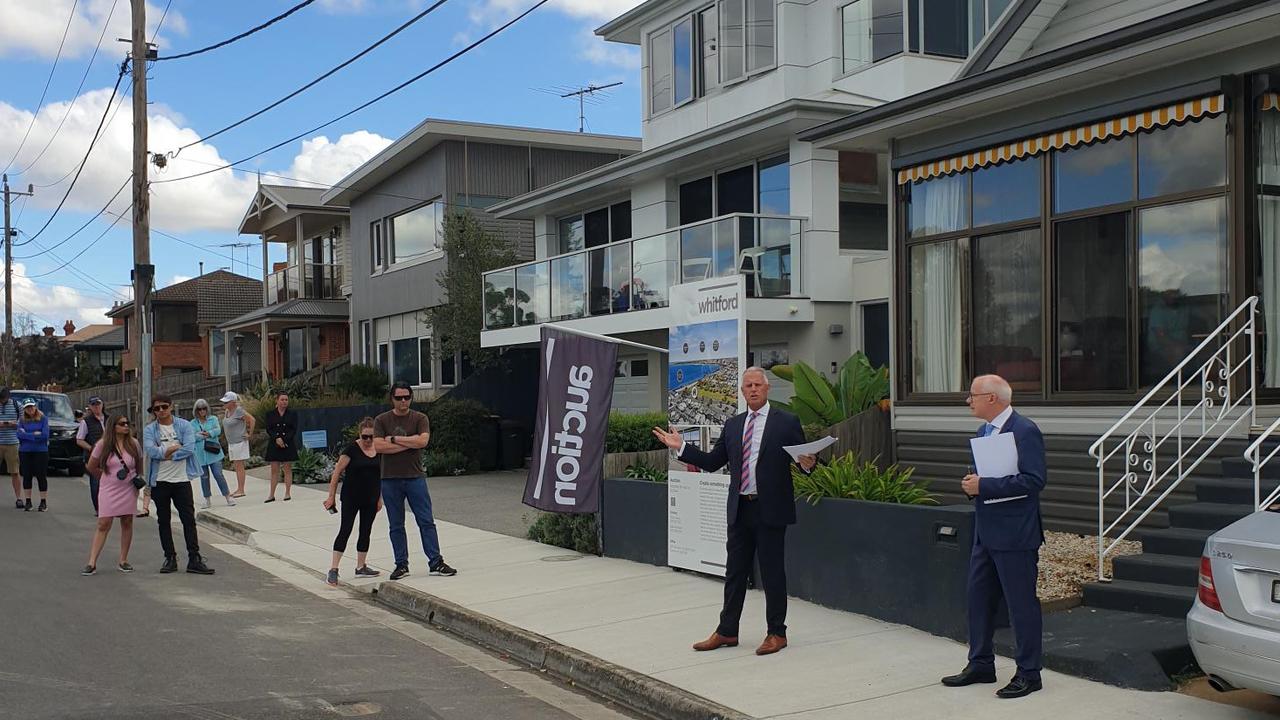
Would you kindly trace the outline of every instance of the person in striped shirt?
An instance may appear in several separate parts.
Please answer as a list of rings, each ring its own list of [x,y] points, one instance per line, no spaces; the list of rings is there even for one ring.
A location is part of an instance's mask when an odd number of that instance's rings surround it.
[[[16,402],[12,397],[8,387],[0,387],[0,458],[10,475],[17,509],[24,509],[19,474],[19,461],[18,452],[19,442],[16,431],[20,411]]]

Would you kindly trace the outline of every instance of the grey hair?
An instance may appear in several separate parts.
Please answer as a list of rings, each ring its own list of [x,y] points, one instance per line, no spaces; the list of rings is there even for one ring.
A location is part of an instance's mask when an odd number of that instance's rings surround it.
[[[743,379],[748,373],[755,372],[760,373],[766,386],[770,386],[770,383],[767,372],[762,368],[758,366],[750,366],[742,372]]]
[[[201,398],[196,400],[193,406],[193,415],[201,409],[209,410],[209,404],[205,399]]]
[[[978,381],[991,392],[995,394],[1000,401],[1007,404],[1011,403],[1013,394],[1011,386],[1005,379],[998,375],[992,374],[987,374],[974,379]]]

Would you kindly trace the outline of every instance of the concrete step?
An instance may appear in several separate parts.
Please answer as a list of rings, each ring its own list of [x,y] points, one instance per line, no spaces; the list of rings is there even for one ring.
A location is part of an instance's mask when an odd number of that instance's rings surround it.
[[[1128,580],[1114,580],[1108,583],[1093,583],[1085,585],[1083,591],[1083,602],[1085,606],[1133,612],[1149,613],[1173,618],[1184,617],[1192,606],[1197,591],[1195,587],[1186,587]]]
[[[1221,473],[1223,477],[1249,479],[1253,479],[1253,467],[1251,462],[1241,457],[1234,457],[1221,460]],[[1275,458],[1263,465],[1260,472],[1261,477],[1276,480],[1280,479],[1280,454]],[[1269,450],[1264,450],[1262,455],[1264,459]]]
[[[1195,497],[1199,502],[1234,504],[1244,505],[1253,503],[1254,495],[1254,484],[1252,479],[1228,477],[1217,479],[1196,480],[1195,485]]]
[[[1142,553],[1137,555],[1119,556],[1114,559],[1114,579],[1164,584],[1187,587],[1196,587],[1198,583],[1199,565],[1199,557]]]
[[[1169,508],[1169,523],[1171,527],[1196,528],[1217,531],[1250,514],[1254,511],[1252,504],[1239,504],[1200,502],[1190,503]]]
[[[1177,527],[1169,528],[1142,530],[1137,533],[1137,539],[1141,541],[1144,552],[1148,553],[1200,558],[1203,553],[1205,542],[1213,531],[1202,529]]]

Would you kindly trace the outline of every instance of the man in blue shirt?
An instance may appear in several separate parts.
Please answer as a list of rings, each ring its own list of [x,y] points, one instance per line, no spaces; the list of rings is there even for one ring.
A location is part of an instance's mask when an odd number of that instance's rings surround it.
[[[0,460],[6,467],[7,471],[10,475],[17,509],[24,509],[19,473],[19,458],[18,454],[19,442],[16,432],[20,411],[16,402],[12,397],[8,387],[0,387]]]
[[[150,461],[147,470],[147,479],[155,505],[160,539],[166,557],[160,573],[175,573],[179,567],[170,527],[171,505],[177,510],[182,524],[188,556],[187,573],[209,575],[215,572],[204,563],[199,551],[191,481],[200,475],[195,456],[196,434],[189,422],[174,415],[172,402],[166,395],[160,394],[153,397],[150,409],[156,419],[145,427],[143,449]]]

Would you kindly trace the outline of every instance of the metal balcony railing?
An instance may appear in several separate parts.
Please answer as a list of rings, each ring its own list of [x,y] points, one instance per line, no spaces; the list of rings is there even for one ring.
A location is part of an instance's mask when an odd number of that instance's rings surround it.
[[[748,297],[767,298],[800,295],[800,262],[805,220],[798,217],[738,213],[673,228],[659,234],[602,245],[497,270],[484,274],[484,328],[489,330],[667,307],[671,286],[707,278],[746,274]]]
[[[343,280],[342,265],[307,263],[287,267],[270,274],[267,279],[268,298],[271,305],[298,298],[330,299],[342,297],[341,290]]]

